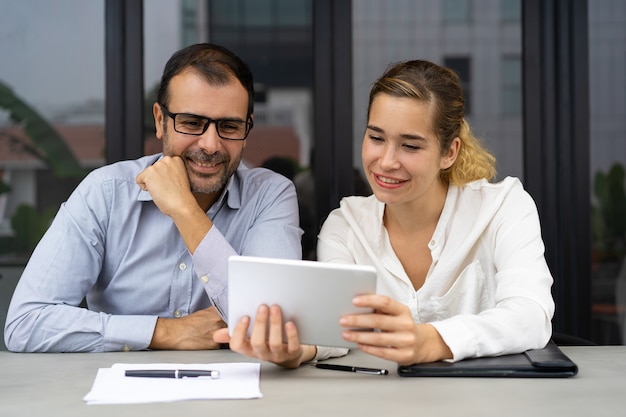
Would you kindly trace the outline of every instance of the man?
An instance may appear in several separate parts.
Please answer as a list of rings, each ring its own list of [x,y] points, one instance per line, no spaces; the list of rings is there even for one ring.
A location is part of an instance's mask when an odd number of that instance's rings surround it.
[[[54,221],[34,252],[19,282],[10,305],[5,326],[5,340],[9,350],[34,352],[105,351],[150,349],[208,349],[220,347],[212,338],[213,332],[223,327],[227,306],[227,257],[236,254],[300,259],[301,250],[297,200],[293,183],[266,169],[248,169],[240,163],[247,136],[253,124],[253,79],[247,65],[231,52],[216,45],[198,44],[177,51],[167,63],[162,78],[157,102],[153,107],[157,138],[163,141],[163,153],[105,166],[90,173],[61,207]],[[84,298],[89,309],[79,307]]]

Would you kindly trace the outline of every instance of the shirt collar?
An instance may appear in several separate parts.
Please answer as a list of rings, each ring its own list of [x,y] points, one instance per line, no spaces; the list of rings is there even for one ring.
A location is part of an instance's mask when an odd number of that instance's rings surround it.
[[[209,210],[209,214],[223,205],[224,200],[230,209],[239,209],[241,206],[241,190],[240,186],[241,182],[239,171],[241,170],[248,169],[241,161],[235,173],[228,179],[227,183],[217,201],[213,204]]]

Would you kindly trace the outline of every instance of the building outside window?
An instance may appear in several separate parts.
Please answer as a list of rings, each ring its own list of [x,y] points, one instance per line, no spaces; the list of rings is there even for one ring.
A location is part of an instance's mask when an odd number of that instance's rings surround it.
[[[469,23],[471,16],[471,4],[472,0],[444,0],[441,2],[442,6],[442,16],[444,23],[454,24]]]
[[[501,80],[502,114],[506,116],[514,115],[521,116],[522,96],[522,85],[521,62],[521,58],[518,56],[505,56],[502,57],[501,70]]]
[[[624,172],[626,165],[626,95],[626,54],[624,48],[626,41],[626,3],[618,0],[595,0],[589,4],[589,21],[590,125],[590,171],[592,190],[591,200],[592,260],[592,332],[594,341],[601,344],[626,344],[626,176]]]
[[[466,117],[470,117],[472,113],[471,111],[472,107],[471,80],[471,59],[468,57],[444,57],[443,61],[443,65],[451,69],[457,73],[461,81],[461,85],[465,99],[465,103]]]

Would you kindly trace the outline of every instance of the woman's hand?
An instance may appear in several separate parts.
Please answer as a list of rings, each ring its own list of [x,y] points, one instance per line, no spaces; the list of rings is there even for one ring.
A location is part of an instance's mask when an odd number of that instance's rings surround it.
[[[214,341],[220,343],[230,343],[230,349],[246,356],[268,361],[287,368],[297,368],[301,363],[312,360],[316,354],[316,346],[300,345],[297,329],[294,323],[289,321],[284,324],[284,332],[287,340],[283,340],[283,323],[281,307],[274,305],[270,308],[262,304],[257,311],[250,337],[246,337],[251,318],[246,316],[239,321],[233,330],[231,338],[228,334],[228,329],[222,329],[214,332]]]
[[[416,324],[407,306],[389,297],[382,295],[362,295],[354,298],[353,303],[356,307],[372,308],[375,312],[343,316],[339,321],[342,326],[348,328],[371,329],[376,331],[345,330],[343,334],[344,339],[357,343],[360,350],[381,358],[394,361],[401,365],[429,362],[453,358],[450,350],[434,327],[428,324]]]

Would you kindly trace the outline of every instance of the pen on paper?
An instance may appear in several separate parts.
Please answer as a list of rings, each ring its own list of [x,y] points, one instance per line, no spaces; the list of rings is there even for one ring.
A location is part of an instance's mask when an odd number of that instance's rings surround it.
[[[334,370],[366,374],[375,375],[388,375],[388,369],[383,369],[371,368],[352,366],[341,365],[331,364],[319,363],[314,366],[320,369]]]
[[[178,379],[189,378],[205,378],[216,379],[220,377],[219,371],[213,370],[189,370],[185,369],[167,370],[142,369],[140,370],[125,370],[125,376],[130,377],[168,378],[174,378]]]

